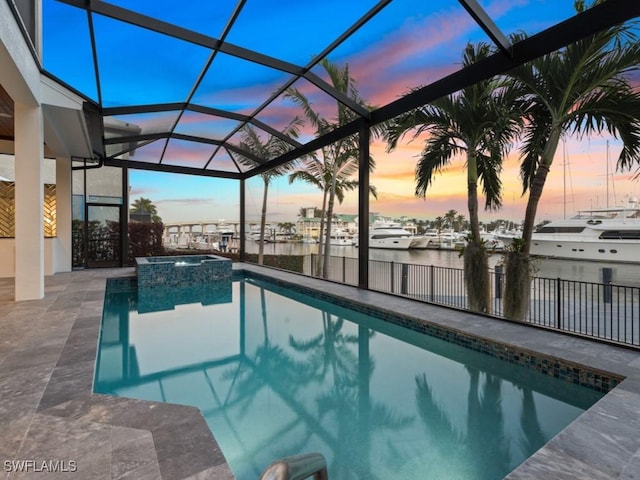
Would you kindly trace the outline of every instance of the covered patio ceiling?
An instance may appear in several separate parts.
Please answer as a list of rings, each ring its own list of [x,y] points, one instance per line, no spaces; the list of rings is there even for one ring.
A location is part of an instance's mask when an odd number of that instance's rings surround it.
[[[568,44],[591,33],[640,16],[640,2],[609,0],[579,15],[574,14],[573,1],[554,2],[541,10],[542,2],[492,2],[488,0],[442,0],[434,2],[412,0],[293,2],[262,0],[192,0],[188,2],[123,0],[43,0],[44,71],[87,97],[89,113],[102,120],[102,145],[97,146],[95,159],[110,165],[158,171],[244,179],[296,158],[411,109]],[[289,87],[298,88],[327,119],[336,116],[336,101],[354,111],[356,120],[319,137],[308,128],[296,139],[282,133],[286,125],[302,111],[284,95]],[[320,64],[326,58],[339,65],[348,64],[362,97],[375,107],[367,110],[333,88]],[[276,158],[259,158],[241,147],[242,131],[249,124],[265,139],[276,135],[287,143],[290,151]],[[498,53],[486,61],[461,70],[460,59],[463,46],[469,41],[494,43]],[[507,39],[510,33],[525,31],[530,38],[512,46]]]

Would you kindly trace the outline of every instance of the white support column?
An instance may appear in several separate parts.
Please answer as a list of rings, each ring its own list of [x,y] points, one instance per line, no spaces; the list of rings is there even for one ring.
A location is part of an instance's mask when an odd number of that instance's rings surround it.
[[[56,247],[54,251],[55,259],[54,272],[68,272],[72,270],[72,179],[71,160],[68,158],[57,158],[56,163],[56,222],[57,238]]]
[[[16,102],[14,123],[15,133],[15,261],[16,268],[15,281],[15,301],[44,298],[44,236],[43,217],[44,189],[43,126],[42,111],[40,106],[27,106]]]

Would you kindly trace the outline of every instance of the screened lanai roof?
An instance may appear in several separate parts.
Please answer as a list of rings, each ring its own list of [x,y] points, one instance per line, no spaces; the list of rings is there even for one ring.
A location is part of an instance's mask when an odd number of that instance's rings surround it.
[[[107,165],[243,179],[314,150],[347,135],[357,133],[363,124],[375,124],[484,78],[563,46],[590,33],[640,15],[640,2],[610,0],[576,17],[572,0],[544,0],[513,2],[494,0],[361,0],[349,3],[342,0],[304,1],[252,0],[115,0],[108,2],[93,0],[43,0],[43,69],[85,95],[103,121],[102,143],[95,152]],[[318,137],[307,125],[296,140],[282,133],[286,125],[303,111],[284,94],[290,86],[299,90],[326,119],[337,115],[337,101],[352,110],[355,121]],[[325,58],[340,66],[347,64],[361,95],[372,108],[363,108],[332,87],[320,62]],[[274,158],[261,158],[241,147],[244,126],[251,125],[264,140],[274,135],[287,141],[289,152]],[[499,51],[490,60],[460,71],[461,52],[467,42],[492,42]],[[525,32],[530,38],[514,46],[506,39],[513,32]]]

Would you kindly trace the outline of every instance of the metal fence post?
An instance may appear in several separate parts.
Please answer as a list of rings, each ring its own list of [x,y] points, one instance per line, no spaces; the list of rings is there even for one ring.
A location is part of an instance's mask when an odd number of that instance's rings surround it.
[[[430,301],[434,302],[434,287],[435,289],[434,282],[434,266],[430,264],[430,270],[429,268],[430,274]]]
[[[408,291],[408,264],[403,263],[402,266],[401,288],[401,294],[406,295]]]
[[[502,265],[496,265],[495,268],[494,277],[495,299],[502,299],[502,294],[503,284],[502,286],[503,278],[503,269]]]
[[[394,264],[393,260],[390,264],[390,277],[391,293],[394,293],[395,289],[394,288]]]
[[[604,303],[612,304],[612,288],[611,284],[613,275],[612,274],[612,268],[606,267],[602,269],[603,296]]]
[[[562,320],[562,298],[561,283],[561,279],[558,277],[556,280],[556,327],[561,330]]]
[[[342,279],[342,283],[346,283],[346,256],[343,256],[342,259],[342,274],[343,272]]]

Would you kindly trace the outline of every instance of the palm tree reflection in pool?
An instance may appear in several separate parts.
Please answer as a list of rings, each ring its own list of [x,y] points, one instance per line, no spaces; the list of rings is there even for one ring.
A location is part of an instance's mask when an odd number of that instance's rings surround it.
[[[322,332],[306,341],[289,336],[290,353],[270,340],[265,289],[260,288],[263,328],[263,341],[253,354],[246,352],[237,368],[230,369],[224,375],[227,380],[233,380],[236,399],[229,403],[244,418],[255,408],[262,409],[253,403],[260,392],[267,388],[278,396],[296,416],[295,420],[283,425],[281,431],[270,434],[271,441],[262,445],[263,451],[250,452],[246,457],[254,460],[253,468],[256,478],[267,464],[274,460],[300,452],[317,451],[319,446],[327,446],[329,451],[322,452],[328,458],[331,475],[338,478],[380,479],[371,469],[370,436],[376,431],[401,429],[414,421],[413,417],[396,414],[386,405],[372,402],[369,393],[369,381],[375,367],[369,352],[368,342],[375,332],[362,326],[356,334],[344,333],[345,319],[323,311]],[[315,399],[315,405],[309,402],[310,397]]]
[[[429,435],[438,440],[432,443],[437,456],[450,459],[465,458],[467,462],[457,462],[456,467],[467,470],[459,472],[463,478],[472,478],[477,480],[503,478],[518,464],[512,460],[513,447],[507,440],[505,433],[505,424],[501,390],[502,380],[490,374],[482,375],[479,369],[467,365],[466,369],[469,375],[469,386],[467,401],[466,429],[462,429],[449,418],[444,407],[435,397],[425,374],[415,377],[416,387],[416,402],[419,414]],[[544,445],[546,441],[538,420],[535,402],[531,389],[522,387],[523,395],[520,427],[522,436],[520,450],[524,458]],[[420,459],[423,464],[438,464],[429,453],[430,457]]]

